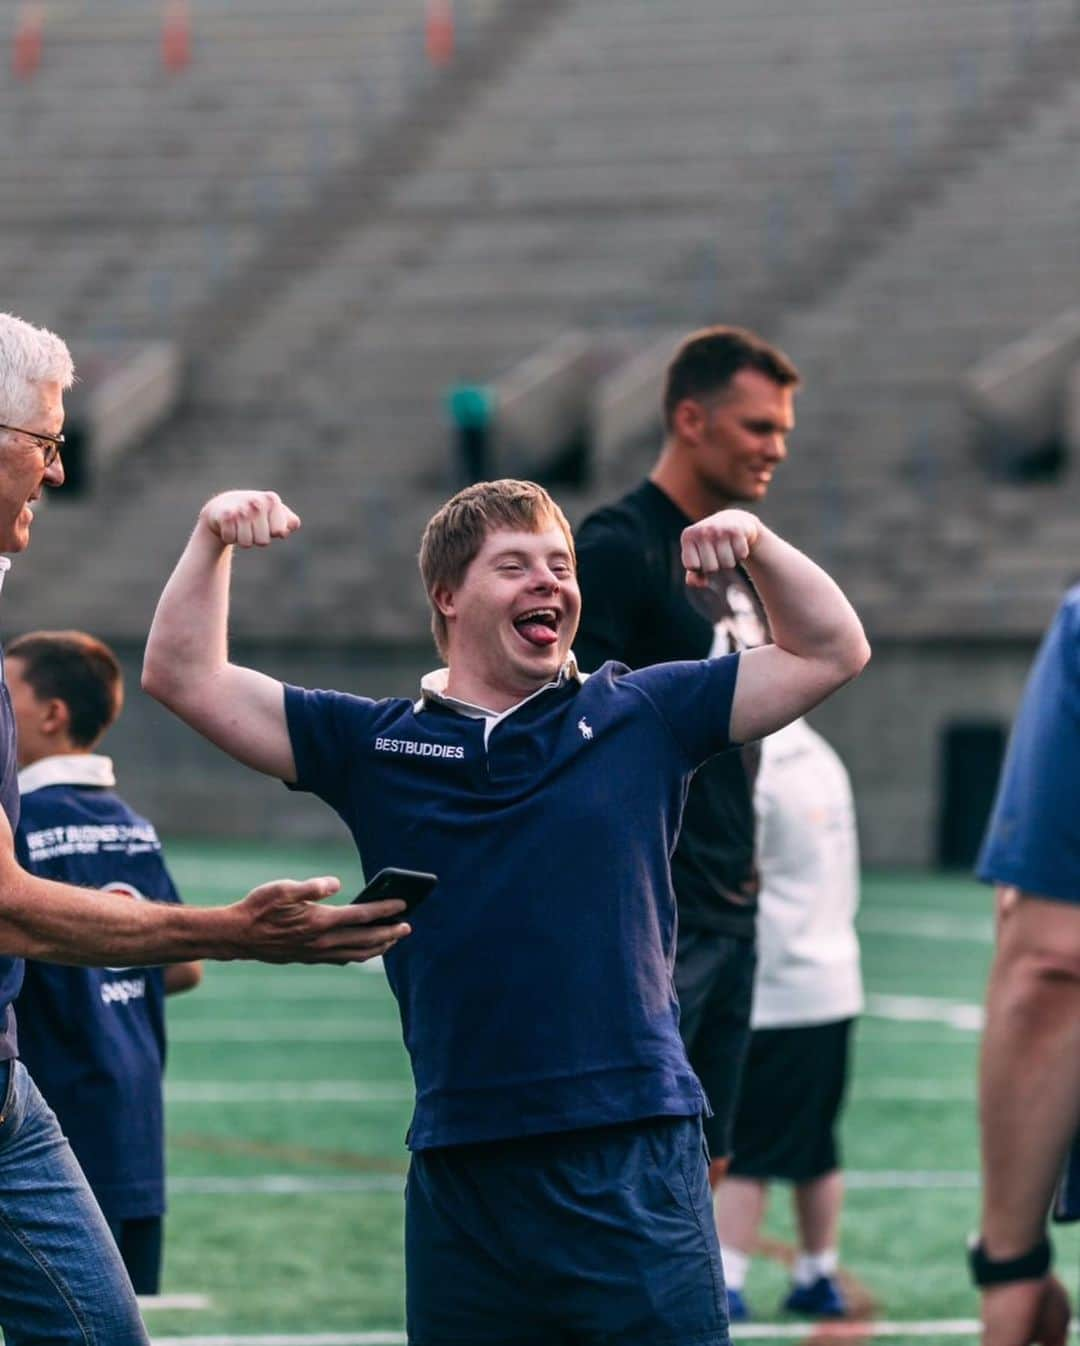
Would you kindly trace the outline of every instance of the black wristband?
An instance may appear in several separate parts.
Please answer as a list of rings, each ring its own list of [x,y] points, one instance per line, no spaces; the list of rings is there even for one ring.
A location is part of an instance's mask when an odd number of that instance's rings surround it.
[[[1030,1280],[1039,1280],[1048,1273],[1052,1264],[1053,1249],[1049,1238],[1044,1236],[1038,1244],[1019,1256],[1006,1259],[992,1259],[985,1251],[982,1238],[973,1235],[968,1246],[968,1257],[972,1278],[978,1288]]]

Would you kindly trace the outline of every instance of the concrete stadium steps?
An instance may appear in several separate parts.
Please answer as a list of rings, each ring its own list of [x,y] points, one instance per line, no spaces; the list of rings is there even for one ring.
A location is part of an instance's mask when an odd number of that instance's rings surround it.
[[[246,242],[223,280],[185,218],[147,228],[130,263],[109,231],[109,266],[71,270],[83,322],[107,321],[110,300],[132,325],[198,312],[189,334],[198,372],[184,419],[143,460],[120,464],[89,503],[52,507],[37,529],[30,610],[14,585],[4,618],[71,623],[66,575],[85,574],[87,624],[138,640],[200,502],[217,488],[253,482],[278,488],[308,519],[294,545],[240,561],[236,610],[241,634],[280,639],[410,640],[427,626],[414,563],[420,526],[453,482],[440,396],[454,378],[490,378],[570,326],[675,324],[745,315],[741,305],[789,261],[811,260],[830,239],[843,238],[859,200],[882,184],[942,172],[919,155],[980,99],[992,99],[1030,54],[1076,23],[1066,0],[1025,0],[1035,37],[1019,31],[1016,0],[919,0],[915,15],[861,0],[813,0],[794,27],[790,6],[764,0],[719,14],[712,0],[578,0],[532,14],[532,36],[488,53],[464,101],[414,105],[360,176],[331,170],[288,224],[254,196],[235,211]],[[958,572],[978,575],[985,534],[945,527],[951,505],[980,512],[986,493],[966,455],[966,413],[955,380],[971,359],[1037,320],[1070,281],[1064,232],[1037,215],[1055,172],[1041,158],[1025,106],[1012,108],[1023,131],[928,203],[907,229],[881,233],[878,254],[841,279],[834,295],[768,328],[809,372],[793,452],[774,491],[785,530],[837,567],[877,620],[975,622],[995,595],[1023,610],[1022,581],[1010,573],[965,589]],[[275,183],[306,185],[300,141],[289,141]],[[1034,122],[1043,136],[1069,143],[1065,99]],[[1013,228],[1011,173],[1029,184]],[[936,587],[938,565],[956,573],[961,597]],[[924,617],[909,613],[913,594],[931,597]],[[884,529],[898,544],[876,562]],[[184,295],[162,296],[165,273]],[[591,498],[567,499],[576,518]],[[978,305],[997,312],[986,328]],[[783,77],[762,79],[765,61]],[[1033,526],[1024,506],[1015,527]]]
[[[358,460],[349,481],[343,475],[331,492],[317,464],[308,460],[298,431],[292,475],[280,471],[286,453],[279,443],[271,454],[250,450],[247,470],[239,477],[223,466],[221,425],[189,427],[190,443],[170,454],[171,470],[145,469],[151,481],[136,481],[130,471],[108,473],[94,498],[80,503],[50,498],[34,525],[34,567],[15,566],[4,595],[4,637],[29,628],[78,625],[129,643],[144,640],[159,594],[208,494],[241,483],[277,487],[306,520],[305,528],[285,545],[236,557],[233,629],[238,637],[293,642],[314,638],[325,643],[414,641],[426,627],[426,605],[416,569],[415,552],[423,523],[445,495],[445,488],[403,499],[372,484]],[[79,610],[71,608],[72,576],[79,575]]]
[[[48,244],[17,296],[30,317],[42,306],[75,337],[97,328],[145,335],[170,334],[190,309],[205,306],[224,277],[248,266],[254,238],[280,227],[283,217],[312,207],[327,179],[349,170],[371,140],[413,103],[418,91],[442,78],[425,62],[423,5],[386,6],[379,0],[256,1],[194,6],[192,64],[176,76],[162,72],[160,56],[161,9],[102,0],[88,4],[59,2],[45,7],[43,64],[33,80],[0,79],[0,114],[11,131],[0,146],[0,165],[9,188],[0,204],[0,264],[6,277],[23,270],[24,237],[39,232]],[[68,307],[51,299],[48,253],[68,249],[89,257],[89,271],[107,272],[115,282],[114,291],[93,293],[91,315],[76,297]],[[466,51],[507,0],[455,0],[459,46]],[[110,245],[117,232],[127,245],[118,256]]]
[[[661,8],[638,0],[578,0],[536,36],[437,140],[423,166],[397,182],[383,211],[311,266],[312,253],[275,292],[270,274],[256,323],[236,338],[201,386],[207,402],[226,403],[248,376],[262,389],[301,376],[307,404],[330,404],[339,393],[339,369],[326,366],[324,353],[381,324],[419,329],[424,318],[449,330],[456,319],[469,335],[457,372],[451,359],[395,374],[394,340],[387,342],[386,376],[372,385],[362,374],[348,384],[358,425],[379,407],[410,401],[417,407],[400,422],[402,464],[443,453],[439,397],[454,372],[491,377],[507,365],[506,333],[516,318],[545,327],[686,324],[740,311],[741,297],[758,291],[780,267],[808,261],[875,184],[904,174],[919,146],[938,137],[966,104],[989,97],[1075,17],[1067,0],[1031,0],[1021,14],[1013,0],[920,4],[903,9],[844,0],[816,0],[794,29],[789,6],[773,4],[718,8],[705,0],[672,0]],[[357,264],[354,251],[370,231],[382,244],[381,257]],[[348,297],[334,308],[323,303],[333,293]],[[783,76],[762,79],[765,67]]]
[[[953,179],[944,194],[823,301],[783,322],[775,335],[805,366],[808,387],[798,400],[798,429],[768,506],[794,537],[836,553],[839,573],[856,591],[866,582],[878,591],[872,611],[911,634],[925,628],[974,630],[997,611],[1008,628],[1031,636],[1065,585],[1080,575],[1080,537],[1075,522],[1080,496],[1076,468],[1058,485],[1008,487],[987,480],[978,462],[961,379],[975,361],[1050,319],[1080,299],[1080,138],[1080,78],[969,175]],[[880,544],[899,520],[921,581],[911,574],[891,575],[892,552]],[[919,616],[910,611],[912,593],[918,593]]]

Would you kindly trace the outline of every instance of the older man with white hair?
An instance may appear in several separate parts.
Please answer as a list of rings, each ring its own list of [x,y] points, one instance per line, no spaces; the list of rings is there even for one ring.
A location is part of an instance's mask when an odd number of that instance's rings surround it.
[[[130,901],[118,895],[87,891],[31,876],[16,863],[12,838],[19,814],[14,719],[6,686],[0,681],[0,1311],[6,1345],[147,1346],[148,1341],[128,1277],[107,1225],[53,1115],[19,1061],[13,1001],[21,985],[24,958],[81,965],[145,966],[207,958],[336,963],[358,962],[385,952],[410,929],[403,924],[372,924],[399,915],[404,905],[396,901],[341,907],[319,907],[317,902],[338,890],[337,880],[327,877],[265,884],[229,907],[206,909]],[[34,505],[45,487],[63,484],[63,395],[75,379],[71,355],[61,338],[9,315],[0,315],[0,553],[19,553],[29,545]]]

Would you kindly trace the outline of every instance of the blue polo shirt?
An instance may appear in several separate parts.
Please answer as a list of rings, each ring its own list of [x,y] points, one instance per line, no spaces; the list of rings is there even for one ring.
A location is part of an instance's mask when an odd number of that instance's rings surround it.
[[[16,727],[8,689],[3,679],[3,656],[0,652],[0,806],[7,817],[14,835],[21,815],[17,777],[17,758]],[[23,979],[23,963],[20,959],[0,955],[0,1061],[13,1059],[18,1056],[18,1046],[15,1017],[12,1003],[18,994]]]
[[[1080,589],[1080,585],[1068,591],[1041,645],[1031,671],[1012,732],[992,814],[977,866],[979,879],[1013,885],[1039,897],[1069,902],[1080,902],[1080,704]]]
[[[368,876],[389,865],[435,872],[440,884],[411,919],[414,933],[385,957],[417,1088],[408,1144],[419,1149],[575,1129],[665,1115],[697,1115],[708,1107],[681,1043],[672,979],[676,926],[670,867],[690,778],[700,763],[726,747],[738,656],[663,665],[632,671],[612,662],[582,681],[571,660],[560,679],[500,716],[454,702],[429,689],[419,701],[366,699],[334,692],[286,688],[285,704],[300,788],[329,802],[350,828]]]
[[[17,1001],[22,1058],[46,1100],[55,1111],[101,1207],[111,1221],[159,1216],[165,1210],[162,1076],[165,1058],[164,977],[162,968],[82,968],[27,961],[24,985]],[[180,900],[163,861],[160,843],[153,825],[135,813],[113,790],[112,764],[107,757],[81,754],[46,758],[21,772],[22,819],[16,841],[21,863],[39,876],[95,889],[106,889],[140,899],[173,902]],[[87,921],[93,921],[93,896],[87,899]]]

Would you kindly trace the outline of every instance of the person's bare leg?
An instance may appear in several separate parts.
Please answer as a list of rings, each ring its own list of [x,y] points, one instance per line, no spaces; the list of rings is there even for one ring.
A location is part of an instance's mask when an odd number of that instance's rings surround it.
[[[818,1178],[795,1186],[793,1194],[800,1240],[800,1252],[811,1256],[828,1252],[838,1247],[839,1228],[844,1188],[841,1170],[835,1170]]]
[[[842,1316],[848,1312],[846,1298],[837,1281],[839,1224],[843,1195],[843,1177],[838,1169],[795,1187],[793,1194],[799,1233],[800,1249],[793,1268],[793,1289],[784,1305],[791,1310],[820,1317]]]
[[[765,1212],[768,1196],[768,1187],[766,1182],[737,1177],[727,1177],[714,1191],[714,1209],[726,1283],[730,1290],[743,1291],[750,1258]]]
[[[768,1186],[765,1182],[741,1177],[728,1177],[714,1193],[714,1207],[720,1244],[735,1248],[747,1254],[752,1250],[765,1212],[768,1196]]]

